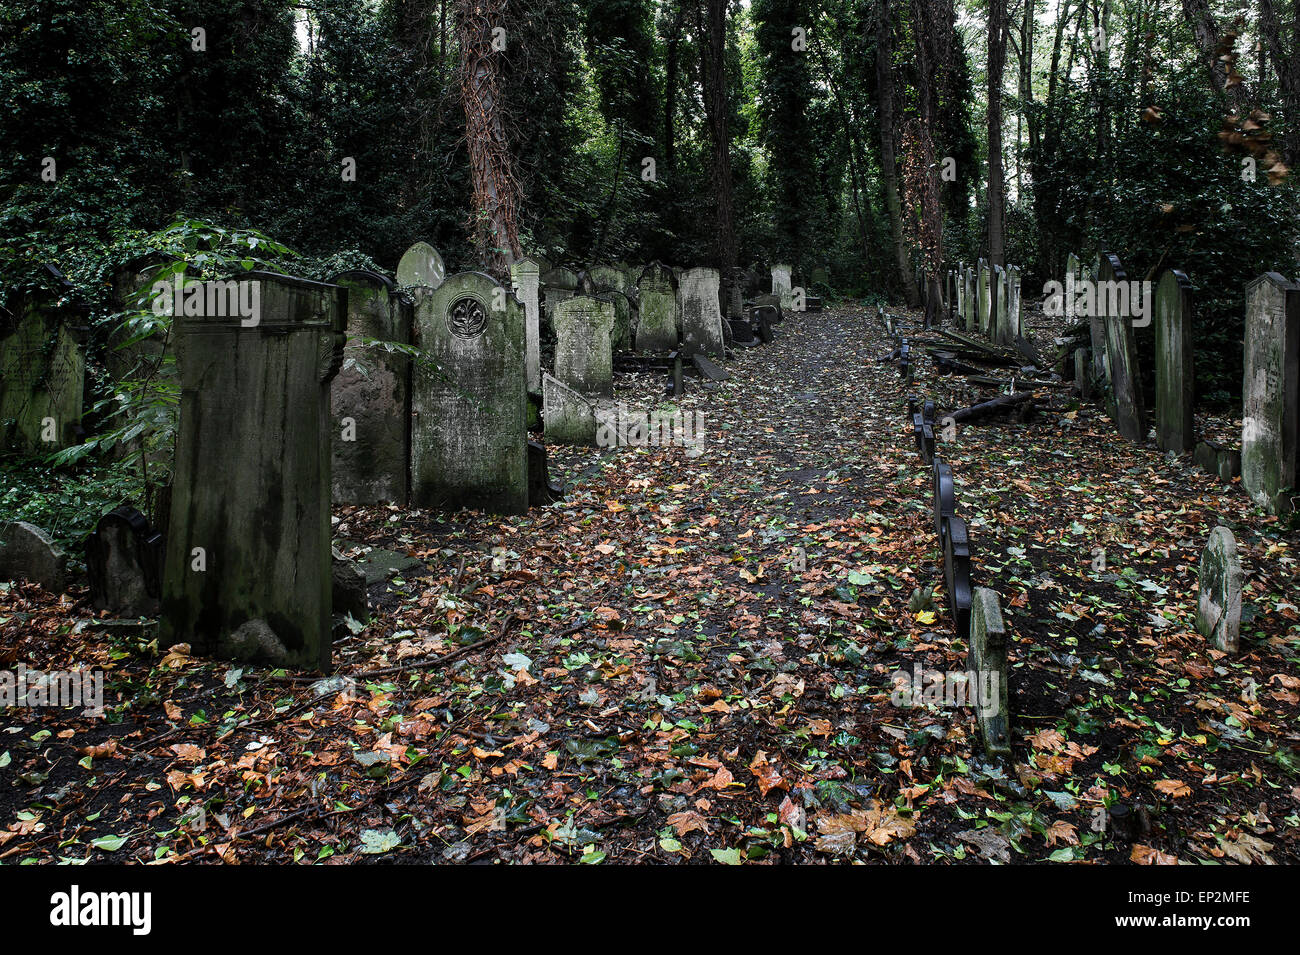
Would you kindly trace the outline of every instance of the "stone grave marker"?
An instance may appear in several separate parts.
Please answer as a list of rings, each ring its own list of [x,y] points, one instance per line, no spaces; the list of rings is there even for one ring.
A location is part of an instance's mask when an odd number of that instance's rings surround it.
[[[638,279],[639,303],[639,318],[635,338],[635,347],[638,352],[669,351],[676,349],[678,341],[677,301],[674,276],[670,270],[657,262],[647,266]]]
[[[1193,397],[1194,375],[1192,339],[1194,320],[1191,283],[1185,274],[1175,269],[1165,269],[1155,290],[1154,314],[1155,327],[1156,427],[1157,443],[1161,449],[1181,453],[1192,450],[1195,443],[1193,427]]]
[[[1112,415],[1121,434],[1132,442],[1145,442],[1148,425],[1131,315],[1109,313],[1105,315],[1106,345],[1110,375]],[[1117,256],[1107,253],[1102,257],[1098,282],[1127,282],[1127,275]]]
[[[516,295],[523,304],[525,317],[525,372],[528,390],[533,393],[540,393],[541,388],[540,343],[540,265],[528,257],[511,266],[511,276]]]
[[[177,316],[173,328],[181,386],[181,406],[168,527],[159,634],[159,647],[188,642],[196,653],[326,671],[331,663],[331,444],[330,383],[342,363],[346,314],[345,291],[340,287],[271,273],[251,272],[239,275],[239,282],[256,283],[257,323],[247,327],[240,318],[217,315]]]
[[[368,271],[349,271],[332,277],[331,282],[347,289],[347,337],[342,366],[331,385],[332,425],[332,494],[334,502],[360,504],[392,503],[404,506],[408,499],[410,400],[410,358],[365,344],[366,340],[410,345],[414,306],[387,277]]]
[[[24,579],[37,584],[51,593],[61,592],[68,582],[66,555],[41,528],[23,521],[0,522],[0,581],[12,581]]]
[[[101,517],[85,545],[85,550],[92,602],[95,608],[119,615],[153,617],[157,614],[162,588],[162,578],[165,550],[163,538],[139,511],[129,506],[121,506]]]
[[[450,276],[437,290],[420,296],[415,309],[418,340],[424,359],[413,371],[412,402],[414,416],[412,430],[411,502],[420,507],[470,507],[496,513],[519,514],[527,511],[528,498],[524,307],[515,296],[487,274],[468,272]]]
[[[771,276],[772,280],[771,293],[778,297],[779,303],[783,311],[792,311],[794,303],[792,285],[792,275],[793,267],[788,264],[776,264],[771,267]]]
[[[955,632],[958,639],[967,640],[969,635],[970,615],[973,597],[971,586],[971,553],[967,529],[963,519],[954,515],[946,521],[946,532],[943,536],[945,581]]]
[[[978,283],[978,300],[976,320],[978,330],[986,334],[989,326],[991,308],[993,304],[991,282],[991,272],[985,260],[979,259],[977,279]]]
[[[543,409],[542,413],[545,438],[548,444],[564,444],[586,446],[594,446],[597,431],[596,402],[547,373],[543,371]]]
[[[402,286],[415,287],[437,288],[445,281],[446,271],[442,257],[433,246],[426,242],[420,241],[410,247],[400,259],[396,274],[397,283]]]
[[[565,385],[585,395],[609,397],[613,394],[613,367],[611,343],[611,333],[615,323],[615,307],[613,303],[582,295],[558,303],[552,318],[557,338],[555,353],[555,377]]]
[[[687,355],[700,353],[723,359],[725,351],[719,293],[719,274],[715,268],[695,268],[684,272],[679,282],[678,293],[682,335],[682,348]]]
[[[1006,307],[1007,285],[1005,269],[999,265],[994,265],[992,269],[993,274],[991,278],[991,303],[989,323],[987,334],[991,341],[1002,343],[1006,340],[1005,326],[1006,322]]]
[[[1247,289],[1241,478],[1243,487],[1255,502],[1275,514],[1292,510],[1300,493],[1300,471],[1296,462],[1300,440],[1300,286],[1276,273],[1269,273],[1252,281]]]
[[[559,266],[541,273],[540,282],[543,293],[544,316],[547,321],[551,320],[556,304],[574,296],[579,284],[579,275],[567,267]]]
[[[1021,297],[1022,291],[1021,287],[1022,281],[1020,267],[1012,266],[1007,269],[1006,282],[1005,327],[1004,338],[1005,343],[1011,344],[1023,336],[1022,312]]]
[[[1009,691],[1008,640],[997,595],[989,588],[975,588],[970,613],[970,633],[968,654],[971,664],[969,668],[976,680],[975,706],[980,733],[986,753],[992,756],[1010,753],[1009,724]]]
[[[1227,653],[1235,654],[1239,651],[1240,639],[1242,588],[1242,571],[1234,536],[1227,527],[1217,526],[1211,532],[1200,562],[1198,600],[1196,622],[1198,632],[1212,642],[1216,648]]]

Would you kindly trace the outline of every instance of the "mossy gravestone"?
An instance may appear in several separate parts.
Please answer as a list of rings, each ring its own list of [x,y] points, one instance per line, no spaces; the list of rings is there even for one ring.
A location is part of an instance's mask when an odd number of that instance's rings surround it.
[[[543,293],[544,316],[548,322],[552,319],[555,307],[558,303],[573,297],[578,287],[579,278],[575,271],[562,266],[552,268],[541,273],[540,282]]]
[[[565,385],[585,395],[608,397],[613,395],[611,333],[615,320],[615,307],[613,303],[585,296],[578,296],[558,303],[552,318],[557,339],[555,354],[555,378]]]
[[[540,265],[533,260],[525,258],[511,267],[511,276],[516,295],[523,304],[525,317],[525,373],[529,392],[536,394],[541,392],[540,345],[540,318],[539,307],[540,285]]]
[[[524,308],[515,295],[486,274],[470,272],[449,276],[438,290],[420,295],[416,307],[416,326],[422,359],[413,371],[412,406],[411,502],[418,507],[473,507],[497,513],[525,513],[528,503],[526,443],[527,411]]]
[[[1269,273],[1251,282],[1247,291],[1241,482],[1254,501],[1274,514],[1291,511],[1300,495],[1300,466],[1296,460],[1300,447],[1300,286],[1276,273]]]
[[[639,318],[635,338],[636,351],[671,351],[676,349],[678,340],[677,303],[673,272],[659,263],[651,263],[642,273],[638,281],[639,303]]]
[[[239,316],[176,316],[173,331],[181,384],[181,407],[167,539],[159,644],[189,643],[196,653],[325,671],[331,663],[331,443],[330,384],[342,361],[346,315],[345,290],[337,286],[255,271],[238,277],[241,282],[254,283],[259,308],[251,325]]]
[[[792,266],[788,264],[778,264],[771,267],[771,277],[772,281],[771,292],[778,297],[783,310],[788,311],[792,310],[793,306],[792,273]]]
[[[973,673],[976,685],[975,701],[977,721],[986,752],[991,756],[1010,753],[1009,726],[1009,669],[1007,657],[1007,636],[997,595],[988,588],[975,588],[970,614],[969,670]]]
[[[347,339],[342,367],[332,383],[332,493],[334,502],[362,504],[389,503],[404,505],[407,500],[410,405],[410,358],[367,342],[411,343],[412,303],[385,277],[372,272],[352,271],[335,276],[331,281],[347,289]]]
[[[84,337],[82,316],[68,305],[67,298],[71,288],[59,272],[47,266],[48,280],[55,290],[42,289],[28,293],[17,302],[12,326],[0,321],[0,441],[6,447],[50,453],[78,442],[77,433],[82,418],[85,360],[81,342]]]
[[[1146,409],[1135,339],[1132,314],[1115,311],[1113,297],[1107,294],[1107,303],[1103,306],[1098,292],[1098,306],[1107,309],[1104,316],[1110,385],[1111,389],[1109,410],[1121,434],[1130,441],[1145,442],[1148,427]],[[1117,256],[1107,253],[1101,257],[1098,274],[1098,289],[1105,287],[1102,283],[1127,283],[1128,279],[1126,272]]]
[[[1220,526],[1212,530],[1200,563],[1198,604],[1196,620],[1197,630],[1220,650],[1234,654],[1238,652],[1240,640],[1242,571],[1234,536],[1227,528]]]
[[[1194,377],[1192,335],[1194,322],[1191,284],[1186,275],[1178,270],[1166,269],[1160,279],[1155,290],[1154,315],[1155,324],[1156,428],[1157,443],[1161,449],[1180,453],[1192,450],[1195,442],[1193,430],[1193,389]]]
[[[129,506],[121,506],[100,518],[94,531],[87,540],[85,550],[92,601],[95,608],[120,615],[153,617],[157,613],[161,584],[164,540],[139,511]]]
[[[980,258],[977,269],[977,281],[978,285],[977,294],[976,327],[982,332],[987,333],[990,319],[990,309],[992,304],[991,279],[991,272],[985,260]]]
[[[435,289],[441,285],[445,279],[446,271],[442,257],[430,244],[421,241],[416,243],[407,250],[400,259],[396,274],[397,282],[400,286],[430,288]]]
[[[694,268],[683,273],[679,281],[678,292],[682,334],[682,349],[686,355],[703,354],[721,359],[725,356],[720,299],[720,280],[718,270],[710,268]]]

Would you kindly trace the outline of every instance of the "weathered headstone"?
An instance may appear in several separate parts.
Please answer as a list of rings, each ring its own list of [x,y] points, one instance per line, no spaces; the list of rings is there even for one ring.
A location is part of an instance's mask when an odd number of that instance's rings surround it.
[[[548,373],[543,372],[543,411],[544,435],[548,443],[594,446],[597,431],[596,410],[596,401],[569,387]]]
[[[1017,266],[1010,266],[1006,274],[1006,287],[1004,333],[1003,341],[1008,344],[1013,343],[1023,335],[1021,296],[1021,269]]]
[[[611,334],[615,321],[615,305],[583,295],[559,302],[552,317],[557,339],[555,354],[555,377],[567,386],[589,396],[613,396]]]
[[[1227,527],[1217,526],[1211,532],[1200,562],[1198,600],[1196,622],[1198,632],[1212,642],[1221,651],[1235,654],[1239,651],[1242,602],[1242,571],[1234,536]]]
[[[976,704],[977,722],[985,750],[990,756],[1010,753],[1009,724],[1009,676],[1007,636],[997,595],[988,588],[976,588],[973,594],[970,614],[969,667],[977,682]]]
[[[406,504],[408,496],[410,400],[410,361],[407,356],[387,351],[366,341],[411,344],[412,304],[388,278],[373,272],[351,271],[334,276],[330,281],[347,289],[347,339],[342,367],[332,382],[332,494],[334,502],[362,504],[387,503]]]
[[[682,335],[682,349],[689,355],[700,353],[722,358],[725,350],[719,295],[719,274],[715,268],[695,268],[684,272],[680,278],[678,290]]]
[[[987,334],[993,302],[993,292],[991,286],[991,271],[985,260],[981,258],[978,264],[977,280],[978,284],[978,301],[976,318],[978,330]]]
[[[498,513],[524,513],[527,509],[527,398],[525,374],[524,308],[515,296],[488,275],[471,272],[450,276],[437,290],[418,297],[416,311],[419,343],[424,359],[413,371],[412,402],[414,415],[412,431],[411,502],[420,507],[470,507]]]
[[[772,280],[771,293],[777,296],[783,311],[793,310],[792,275],[793,267],[788,264],[776,264],[771,267],[771,276]]]
[[[27,522],[13,521],[0,524],[0,581],[28,580],[53,593],[61,591],[67,584],[66,555],[43,530]]]
[[[268,273],[249,272],[238,279],[253,284],[260,307],[255,325],[222,315],[177,316],[173,327],[181,385],[181,407],[168,529],[159,640],[162,647],[185,641],[198,653],[325,670],[331,660],[331,441],[330,382],[341,366],[346,318],[345,293],[341,287]]]
[[[549,322],[558,303],[572,297],[578,288],[579,277],[575,271],[559,265],[540,274],[540,283],[543,291],[544,317]]]
[[[651,263],[641,274],[638,281],[639,320],[636,331],[635,346],[637,351],[671,351],[677,347],[678,335],[677,301],[673,274],[669,269],[658,263]]]
[[[56,269],[46,266],[46,279],[51,288],[28,292],[17,303],[12,329],[0,328],[0,445],[49,453],[79,442],[77,434],[82,419],[85,360],[82,343],[85,337],[84,315],[68,303],[72,287]]]
[[[1178,270],[1166,269],[1161,277],[1155,291],[1154,314],[1155,323],[1156,427],[1157,442],[1161,449],[1181,453],[1192,449],[1195,442],[1193,427],[1193,391],[1194,377],[1192,336],[1194,324],[1191,283],[1185,274]]]
[[[1107,351],[1108,347],[1107,322],[1099,307],[1093,307],[1089,317],[1089,326],[1092,358],[1093,362],[1093,379],[1103,387],[1110,386],[1110,365]],[[1097,286],[1102,274],[1102,255],[1098,253],[1090,269],[1082,269],[1080,284],[1088,283],[1092,287],[1095,301]]]
[[[130,506],[121,506],[100,518],[94,531],[87,540],[85,550],[92,602],[95,608],[129,616],[154,617],[157,613],[161,589],[164,555],[164,540],[139,511]]]
[[[1273,513],[1291,512],[1300,496],[1300,468],[1296,459],[1300,442],[1300,286],[1276,273],[1269,273],[1252,281],[1247,288],[1247,303],[1243,394],[1242,485],[1254,501]]]
[[[442,257],[435,248],[426,242],[420,241],[411,246],[401,257],[396,273],[397,283],[402,286],[431,288],[436,289],[445,281],[446,271]]]
[[[528,391],[539,394],[541,387],[540,342],[540,265],[531,259],[525,258],[511,267],[512,282],[517,296],[523,304],[525,316],[525,371]]]
[[[992,270],[990,295],[991,299],[989,322],[986,332],[991,341],[1002,343],[1006,341],[1005,327],[1006,323],[1006,293],[1007,286],[1005,269],[999,265],[993,265]]]
[[[1110,376],[1112,414],[1121,435],[1134,442],[1145,442],[1148,428],[1144,397],[1131,314],[1112,314],[1112,301],[1105,305],[1106,346]],[[1127,275],[1117,256],[1108,253],[1102,256],[1098,280],[1100,289],[1102,282],[1127,282]]]
[[[969,637],[970,614],[972,603],[971,574],[971,552],[966,524],[962,518],[953,516],[946,520],[946,532],[943,537],[945,580],[955,633],[959,639],[965,640]]]

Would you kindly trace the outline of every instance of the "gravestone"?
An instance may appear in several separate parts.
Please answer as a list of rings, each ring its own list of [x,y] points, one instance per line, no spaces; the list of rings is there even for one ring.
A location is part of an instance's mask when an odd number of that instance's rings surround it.
[[[953,278],[953,286],[954,304],[953,313],[964,322],[966,295],[965,277],[966,267],[964,261],[958,265]]]
[[[647,266],[638,279],[639,303],[639,318],[635,338],[635,347],[638,352],[659,351],[670,351],[676,349],[678,340],[677,302],[674,276],[670,270],[657,262]]]
[[[1111,413],[1121,434],[1131,441],[1142,443],[1146,438],[1148,425],[1131,315],[1110,314],[1108,309],[1105,317],[1106,341],[1111,391]],[[1102,257],[1098,282],[1127,282],[1127,275],[1117,256],[1107,253]]]
[[[618,351],[632,351],[631,302],[627,295],[614,289],[597,293],[596,298],[613,306],[613,319],[609,336],[612,349]]]
[[[565,444],[585,446],[594,446],[597,431],[596,402],[574,389],[569,387],[547,372],[543,372],[543,409],[542,413],[545,438],[548,444]]]
[[[559,302],[552,317],[557,339],[555,354],[555,377],[565,385],[585,395],[609,397],[613,395],[611,334],[615,321],[615,304],[582,295]]]
[[[24,579],[37,584],[51,593],[61,592],[68,583],[66,555],[43,530],[27,522],[13,521],[0,524],[0,581],[12,581]]]
[[[540,282],[543,293],[544,312],[543,317],[549,322],[553,315],[556,304],[573,297],[578,287],[580,277],[573,270],[560,266],[541,273]]]
[[[981,258],[978,264],[977,280],[978,284],[978,302],[976,320],[978,330],[987,334],[993,302],[991,284],[991,272],[985,260]]]
[[[349,271],[332,277],[331,282],[347,290],[347,336],[342,366],[331,385],[332,435],[332,495],[334,502],[360,504],[392,503],[405,506],[408,496],[410,401],[410,358],[366,344],[364,340],[411,344],[412,304],[387,277],[368,271]]]
[[[756,329],[758,338],[765,344],[771,343],[776,337],[775,325],[778,320],[778,308],[774,305],[761,305],[749,307],[750,321]]]
[[[29,291],[17,301],[11,328],[0,322],[0,444],[4,447],[51,453],[79,442],[85,375],[85,359],[82,344],[86,336],[84,313],[67,302],[72,288],[59,271],[47,265],[44,277],[51,288]]]
[[[412,408],[411,503],[417,506],[446,508],[469,507],[496,513],[518,514],[527,511],[527,396],[525,374],[524,307],[516,297],[488,275],[472,272],[452,275],[436,290],[420,295],[416,307],[416,330],[424,360],[412,371]]]
[[[93,607],[120,615],[154,617],[157,613],[161,590],[164,555],[164,540],[139,511],[130,506],[120,506],[102,517],[84,545]]]
[[[528,390],[533,393],[540,393],[541,386],[540,353],[540,311],[540,269],[539,264],[531,259],[525,258],[511,267],[512,282],[516,295],[523,304],[525,317],[525,372]]]
[[[1276,273],[1269,273],[1254,280],[1247,288],[1241,482],[1251,499],[1273,513],[1286,513],[1295,507],[1294,499],[1300,494],[1300,470],[1296,461],[1300,440],[1300,286]]]
[[[771,293],[776,296],[783,311],[793,310],[792,273],[793,267],[788,264],[776,264],[771,267]]]
[[[723,359],[725,350],[719,295],[719,274],[715,268],[694,268],[683,273],[679,282],[678,291],[683,351],[688,355],[700,353]]]
[[[991,298],[989,325],[986,331],[990,340],[999,343],[1006,342],[1006,305],[1007,285],[1005,269],[999,265],[994,265],[992,269],[991,288],[990,292]]]
[[[195,652],[301,668],[329,669],[331,658],[331,442],[330,383],[342,363],[347,293],[340,287],[260,271],[240,274],[240,282],[252,283],[260,306],[257,323],[246,327],[238,316],[176,316],[173,329],[181,386],[180,421],[175,456],[158,645],[189,643]]]
[[[1227,527],[1217,526],[1212,530],[1200,562],[1198,600],[1196,622],[1198,632],[1211,641],[1218,650],[1234,654],[1239,650],[1240,638],[1242,587],[1242,571],[1234,536]]]
[[[1163,450],[1181,453],[1191,450],[1195,442],[1193,427],[1193,394],[1194,376],[1192,336],[1194,324],[1191,283],[1185,274],[1175,269],[1166,269],[1160,279],[1155,292],[1154,312],[1155,326],[1156,431],[1158,445]]]
[[[1093,307],[1089,316],[1089,327],[1093,368],[1093,380],[1103,387],[1109,386],[1110,380],[1109,360],[1107,352],[1108,345],[1107,324],[1099,307]],[[1100,279],[1102,270],[1102,255],[1098,253],[1091,268],[1083,270],[1080,285],[1081,289],[1086,284],[1092,288],[1095,304],[1097,283]]]
[[[1011,344],[1023,336],[1024,331],[1022,321],[1021,290],[1021,269],[1017,266],[1012,266],[1007,269],[1006,280],[1006,294],[1004,343]]]
[[[949,520],[955,516],[955,488],[950,465],[935,457],[932,463],[933,507],[936,535],[943,546]]]
[[[446,271],[442,257],[430,244],[420,241],[411,246],[402,256],[397,267],[396,278],[398,285],[410,287],[422,287],[436,289],[445,281]]]
[[[973,594],[970,614],[969,667],[977,682],[976,705],[977,723],[986,753],[991,756],[1010,753],[1009,726],[1009,676],[1007,636],[997,595],[989,588],[976,588]]]
[[[621,268],[610,265],[598,265],[588,270],[587,274],[594,286],[596,291],[615,291],[626,293],[629,287],[626,272]]]

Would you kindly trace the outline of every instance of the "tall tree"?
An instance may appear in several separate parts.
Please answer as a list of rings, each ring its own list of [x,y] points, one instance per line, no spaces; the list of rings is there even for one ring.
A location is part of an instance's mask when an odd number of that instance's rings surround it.
[[[734,223],[733,194],[730,148],[728,93],[726,81],[727,0],[703,0],[704,10],[701,19],[701,76],[706,117],[712,146],[712,181],[716,211],[714,241],[717,262],[726,288],[734,281],[737,253]]]
[[[894,54],[895,48],[895,14],[890,0],[877,0],[876,84],[880,139],[880,155],[882,182],[893,242],[897,281],[903,290],[907,303],[915,308],[919,303],[919,297],[912,277],[908,249],[908,242],[899,185],[897,152],[898,134],[895,121],[896,102]]]
[[[507,0],[459,0],[457,8],[457,37],[460,48],[460,90],[466,118],[466,137],[471,169],[473,195],[471,230],[484,270],[503,281],[508,279],[510,266],[522,256],[518,235],[518,217],[521,198],[505,131],[505,109],[500,92],[500,54],[506,38],[504,10]]]
[[[987,239],[990,265],[1005,265],[1005,185],[1002,150],[1002,129],[1003,125],[1002,94],[1007,13],[1006,0],[989,0],[988,19],[987,71],[988,75],[987,116],[988,174],[988,220]]]

